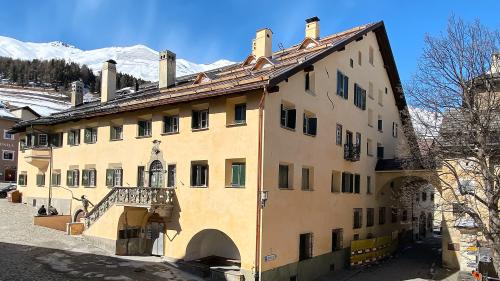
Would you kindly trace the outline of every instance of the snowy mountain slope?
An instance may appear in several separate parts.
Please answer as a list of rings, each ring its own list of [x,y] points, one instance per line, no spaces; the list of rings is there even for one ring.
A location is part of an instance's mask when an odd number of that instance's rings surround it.
[[[85,64],[96,72],[100,70],[103,62],[109,59],[114,59],[117,63],[117,68],[119,72],[127,73],[136,77],[151,81],[158,81],[158,52],[143,45],[137,45],[129,47],[111,47],[85,51],[59,41],[47,43],[34,43],[21,41],[8,37],[0,36],[0,56],[26,60],[59,58],[74,62],[81,64]],[[233,62],[226,60],[219,60],[211,64],[198,64],[182,59],[177,59],[177,77],[182,76],[232,64]]]

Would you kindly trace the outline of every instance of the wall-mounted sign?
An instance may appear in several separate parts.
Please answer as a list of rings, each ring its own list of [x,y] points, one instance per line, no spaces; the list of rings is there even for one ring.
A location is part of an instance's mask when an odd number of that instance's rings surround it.
[[[264,261],[268,262],[270,261],[274,261],[277,257],[277,255],[275,254],[272,254],[264,256]]]

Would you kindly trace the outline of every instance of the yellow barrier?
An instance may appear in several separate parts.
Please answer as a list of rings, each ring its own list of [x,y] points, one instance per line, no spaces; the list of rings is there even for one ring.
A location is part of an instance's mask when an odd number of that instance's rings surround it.
[[[351,265],[356,265],[363,264],[375,261],[388,256],[396,250],[397,246],[397,240],[392,238],[392,236],[384,236],[370,239],[360,240],[351,241],[351,254],[350,259]]]

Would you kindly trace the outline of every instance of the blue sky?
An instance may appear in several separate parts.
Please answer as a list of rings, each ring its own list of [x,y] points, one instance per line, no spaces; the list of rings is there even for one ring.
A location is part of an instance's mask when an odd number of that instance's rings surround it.
[[[274,48],[278,49],[278,43],[288,46],[300,41],[304,35],[304,19],[317,15],[321,20],[321,34],[326,35],[369,22],[384,20],[402,80],[406,81],[414,71],[417,60],[422,52],[424,34],[436,35],[445,30],[448,17],[453,14],[469,21],[479,18],[483,24],[491,28],[500,28],[500,0],[442,0],[392,1],[388,0],[366,1],[322,1],[318,0],[282,1],[261,0],[247,1],[175,1],[145,0],[141,1],[117,0],[92,0],[82,1],[62,0],[30,1],[17,0],[13,1],[3,1],[0,16],[0,35],[12,37],[20,40],[35,42],[62,41],[86,50],[104,47],[143,44],[156,50],[169,49],[177,53],[178,57],[199,63],[207,63],[223,58],[235,61],[241,60],[250,52],[251,42],[256,30],[263,27],[271,28],[274,34],[273,38]]]

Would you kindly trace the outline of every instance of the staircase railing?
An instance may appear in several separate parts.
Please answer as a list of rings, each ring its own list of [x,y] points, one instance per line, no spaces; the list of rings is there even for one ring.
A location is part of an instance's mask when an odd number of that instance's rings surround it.
[[[114,187],[108,194],[87,213],[85,222],[87,228],[95,222],[110,208],[115,204],[121,204],[133,206],[144,206],[148,207],[153,206],[163,206],[173,204],[174,189],[168,188],[133,187]]]

